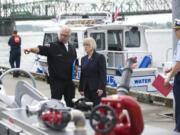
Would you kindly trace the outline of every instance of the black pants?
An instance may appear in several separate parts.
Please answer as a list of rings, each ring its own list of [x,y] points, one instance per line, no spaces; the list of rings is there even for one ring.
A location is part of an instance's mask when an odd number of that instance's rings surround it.
[[[21,50],[19,49],[14,49],[10,51],[9,63],[10,63],[11,68],[19,68],[20,66]]]
[[[176,125],[175,130],[178,132],[180,132],[180,72],[176,75],[173,88],[173,92],[175,101],[175,121]]]
[[[92,90],[86,89],[84,92],[84,96],[90,100],[92,103],[93,101],[93,106],[95,106],[99,104],[101,100],[101,98],[106,96],[106,94],[105,90],[101,96],[98,96],[97,91],[98,90]]]
[[[71,81],[73,80],[66,81],[60,80],[50,79],[51,96],[51,98],[61,100],[63,95],[64,95],[64,98],[67,106],[72,107],[73,107],[73,103],[72,100],[75,96],[75,87],[73,82]]]

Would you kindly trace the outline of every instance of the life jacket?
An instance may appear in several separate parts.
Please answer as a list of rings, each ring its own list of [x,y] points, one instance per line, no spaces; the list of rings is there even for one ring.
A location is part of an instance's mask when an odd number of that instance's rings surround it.
[[[19,36],[17,35],[15,36],[13,36],[14,41],[15,45],[20,45],[21,40]]]

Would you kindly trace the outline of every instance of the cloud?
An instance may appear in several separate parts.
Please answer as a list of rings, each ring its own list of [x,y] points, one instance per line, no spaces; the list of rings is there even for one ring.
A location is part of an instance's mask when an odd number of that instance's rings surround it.
[[[128,16],[124,17],[127,19],[125,19],[126,23],[131,24],[135,24],[145,22],[152,22],[161,23],[172,22],[172,14],[157,14],[159,15],[155,14],[157,15],[146,15],[132,16]]]

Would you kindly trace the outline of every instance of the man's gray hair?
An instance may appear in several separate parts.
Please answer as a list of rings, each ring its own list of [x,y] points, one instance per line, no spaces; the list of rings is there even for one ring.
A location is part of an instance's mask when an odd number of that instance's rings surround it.
[[[71,31],[70,27],[69,27],[66,25],[62,26],[60,29],[60,34],[62,31],[66,31],[70,34],[68,35],[71,35]]]

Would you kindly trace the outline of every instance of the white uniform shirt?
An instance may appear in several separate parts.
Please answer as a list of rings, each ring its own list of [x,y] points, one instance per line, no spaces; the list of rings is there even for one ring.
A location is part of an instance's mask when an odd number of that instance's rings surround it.
[[[176,61],[180,62],[180,39],[177,43],[177,46],[175,58]]]
[[[63,44],[65,45],[67,51],[68,53],[68,43]]]

